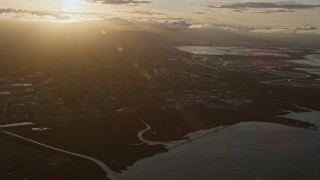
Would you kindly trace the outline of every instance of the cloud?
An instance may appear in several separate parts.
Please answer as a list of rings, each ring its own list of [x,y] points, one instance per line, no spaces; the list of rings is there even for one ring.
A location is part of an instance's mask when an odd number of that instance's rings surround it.
[[[87,21],[100,20],[104,19],[102,15],[96,14],[82,13],[78,12],[74,13],[69,13],[57,11],[49,11],[51,12],[43,11],[35,11],[29,10],[15,9],[8,8],[4,9],[0,9],[0,19],[12,19],[21,20],[42,21],[58,21],[62,22],[63,21],[82,22]]]
[[[271,27],[250,27],[233,25],[221,24],[193,24],[189,26],[189,28],[196,29],[218,29],[228,31],[248,32],[249,33],[275,33],[294,34],[320,34],[320,27],[312,26],[304,25],[306,26],[286,27],[275,27],[277,26]]]
[[[117,17],[111,17],[113,18],[108,18],[105,20],[114,24],[121,25],[133,25],[134,23],[134,22],[123,18]]]
[[[24,10],[18,9],[14,9],[9,8],[5,9],[0,9],[0,19],[9,19],[28,20],[37,20],[35,21],[44,20],[65,20],[70,19],[70,16],[69,16],[65,14],[54,13],[37,11]]]
[[[229,9],[237,12],[250,11],[262,13],[273,12],[292,12],[300,10],[313,10],[319,8],[320,8],[320,4],[307,4],[291,2],[277,2],[279,3],[273,2],[248,2],[244,3],[240,3],[226,4],[218,6],[211,5],[207,6],[208,8],[225,9]]]
[[[191,12],[194,14],[199,14],[200,15],[205,14],[205,12],[197,11]]]
[[[320,29],[316,28],[318,27],[310,26],[299,26],[301,27],[296,27],[293,31],[293,33],[309,33],[316,34],[320,34]]]
[[[87,2],[92,3],[108,4],[113,5],[117,5],[132,4],[146,4],[151,3],[150,1],[146,1],[130,0],[86,0]]]
[[[167,15],[166,13],[158,12],[156,12],[148,10],[134,10],[130,11],[120,11],[122,12],[135,14],[150,15]]]
[[[147,26],[153,27],[171,29],[188,29],[192,24],[187,22],[186,20],[165,20],[153,18],[151,21],[151,19],[135,18],[126,19],[117,17],[112,17],[114,18],[106,18],[105,20],[110,23],[112,23],[116,25],[120,25],[137,26],[144,26],[149,27]]]
[[[191,24],[183,20],[182,21],[178,21],[168,22],[163,23],[163,26],[167,28],[174,29],[183,29],[188,28],[192,25]]]
[[[49,16],[54,14],[50,13],[37,11],[31,11],[27,10],[15,9],[8,8],[6,9],[0,9],[0,14],[9,14],[17,16],[20,15],[29,14],[39,16]]]
[[[110,15],[102,14],[91,14],[78,12],[78,13],[55,12],[35,11],[16,9],[12,9],[8,8],[6,9],[0,9],[0,19],[15,19],[22,20],[45,21],[66,21],[79,22],[90,21],[107,22],[112,23],[117,25],[130,26],[151,26],[160,28],[177,29],[217,29],[225,31],[234,31],[252,33],[279,33],[310,34],[315,34],[320,35],[320,26],[312,25],[294,26],[288,27],[266,26],[262,27],[248,26],[244,26],[225,24],[212,24],[190,23],[194,21],[188,20],[183,18],[171,17],[163,13],[154,12],[146,10],[139,10],[127,11],[127,12],[144,14],[149,15],[165,15],[163,16],[155,16],[151,18],[129,17],[118,17]]]
[[[250,32],[265,33],[284,33],[289,34],[287,33],[304,34],[320,34],[320,29],[314,26],[299,26],[295,27],[272,27],[258,28],[254,28],[250,30]]]
[[[193,24],[189,26],[189,28],[196,29],[217,29],[229,31],[236,31],[249,32],[253,29],[250,27],[246,27],[234,25],[222,24]]]

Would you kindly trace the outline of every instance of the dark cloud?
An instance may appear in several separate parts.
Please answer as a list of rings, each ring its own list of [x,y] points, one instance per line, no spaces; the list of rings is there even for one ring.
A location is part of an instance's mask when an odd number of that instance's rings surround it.
[[[205,12],[195,11],[191,13],[196,14],[201,14],[199,15],[205,14]]]
[[[158,12],[156,12],[148,10],[135,10],[131,11],[120,11],[123,12],[135,14],[150,15],[168,15],[166,13]]]
[[[258,12],[264,13],[267,12],[293,12],[299,10],[308,10],[313,9],[320,8],[320,4],[307,4],[291,2],[281,2],[277,3],[267,2],[248,2],[244,3],[240,3],[228,4],[217,6],[212,5],[206,6],[210,8],[230,9],[238,12],[254,10],[259,10],[255,12]]]
[[[132,26],[130,25],[139,26],[144,26],[148,27],[150,26],[159,28],[172,29],[187,29],[191,27],[193,25],[185,20],[175,20],[173,19],[169,20],[165,20],[161,18],[153,18],[151,21],[150,19],[136,18],[126,19],[117,17],[113,17],[113,18],[104,19],[108,22],[118,25],[125,25]]]
[[[175,21],[173,22],[167,22],[165,23],[168,28],[177,29],[189,28],[191,25],[191,24],[185,21]]]
[[[87,2],[92,3],[96,3],[107,4],[116,5],[131,4],[144,4],[151,3],[150,1],[146,1],[134,0],[86,0]]]
[[[163,28],[174,29],[187,29],[193,24],[186,22],[188,21],[183,20],[180,20],[176,21],[149,21],[145,22],[146,25],[150,25]]]
[[[50,13],[37,11],[31,11],[27,10],[15,9],[8,8],[6,9],[0,9],[0,14],[18,14],[16,15],[23,14],[28,14],[40,16],[47,16],[51,15],[50,16],[54,14]]]
[[[310,33],[315,32],[319,32],[317,28],[318,27],[310,26],[303,26],[301,27],[296,27],[296,29],[292,32],[299,33],[305,33],[312,32]]]
[[[111,22],[118,25],[133,25],[134,23],[134,22],[123,18],[117,17],[114,17],[106,19],[108,22]]]
[[[218,29],[226,31],[236,31],[240,32],[257,33],[274,33],[293,34],[291,33],[300,34],[320,34],[320,29],[319,27],[311,26],[306,26],[286,27],[275,27],[277,26],[271,27],[272,26],[266,27],[258,27],[250,26],[252,27],[244,26],[233,25],[223,24],[193,24],[188,28],[203,29]]]

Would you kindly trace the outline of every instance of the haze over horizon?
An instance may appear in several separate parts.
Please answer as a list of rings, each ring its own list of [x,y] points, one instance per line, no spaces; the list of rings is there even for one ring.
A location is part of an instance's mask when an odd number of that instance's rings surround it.
[[[191,0],[187,1],[151,0],[50,0],[31,0],[27,1],[23,0],[14,1],[8,0],[1,0],[0,7],[0,20],[47,21],[69,23],[80,22],[97,21],[102,22],[106,21],[120,24],[141,23],[145,25],[163,25],[172,28],[215,28],[232,31],[260,32],[269,33],[279,32],[282,33],[299,33],[320,34],[320,26],[319,22],[320,16],[320,4],[317,0],[294,1],[271,0],[273,1],[259,0]]]

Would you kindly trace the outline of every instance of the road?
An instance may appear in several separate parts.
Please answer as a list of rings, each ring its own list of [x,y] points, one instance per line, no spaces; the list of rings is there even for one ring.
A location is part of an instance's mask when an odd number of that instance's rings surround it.
[[[95,158],[80,154],[64,150],[47,145],[25,137],[12,133],[11,132],[2,130],[1,132],[7,135],[21,139],[47,148],[50,149],[64,153],[82,158],[90,161],[94,163],[100,167],[106,174],[106,177],[111,179],[114,180],[118,180],[122,179],[119,174],[110,169],[105,163]]]

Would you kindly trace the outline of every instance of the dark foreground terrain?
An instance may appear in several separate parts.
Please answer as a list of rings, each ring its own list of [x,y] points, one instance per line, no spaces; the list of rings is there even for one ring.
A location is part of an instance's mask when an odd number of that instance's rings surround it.
[[[221,39],[207,39],[198,32],[195,39],[170,36],[173,32],[165,34],[135,31],[131,32],[127,31],[112,32],[114,36],[101,37],[97,35],[80,37],[73,34],[72,28],[54,41],[43,40],[41,28],[34,39],[25,39],[18,47],[8,35],[0,45],[0,131],[0,179],[182,179],[236,179],[319,179],[320,175],[316,168],[320,157],[317,153],[319,149],[320,73],[319,44],[306,44],[302,47],[299,42],[263,42],[253,37],[244,42],[239,39],[225,41]],[[22,32],[12,32],[13,36],[30,31],[27,29]],[[94,33],[87,29],[83,29],[88,33]]]

